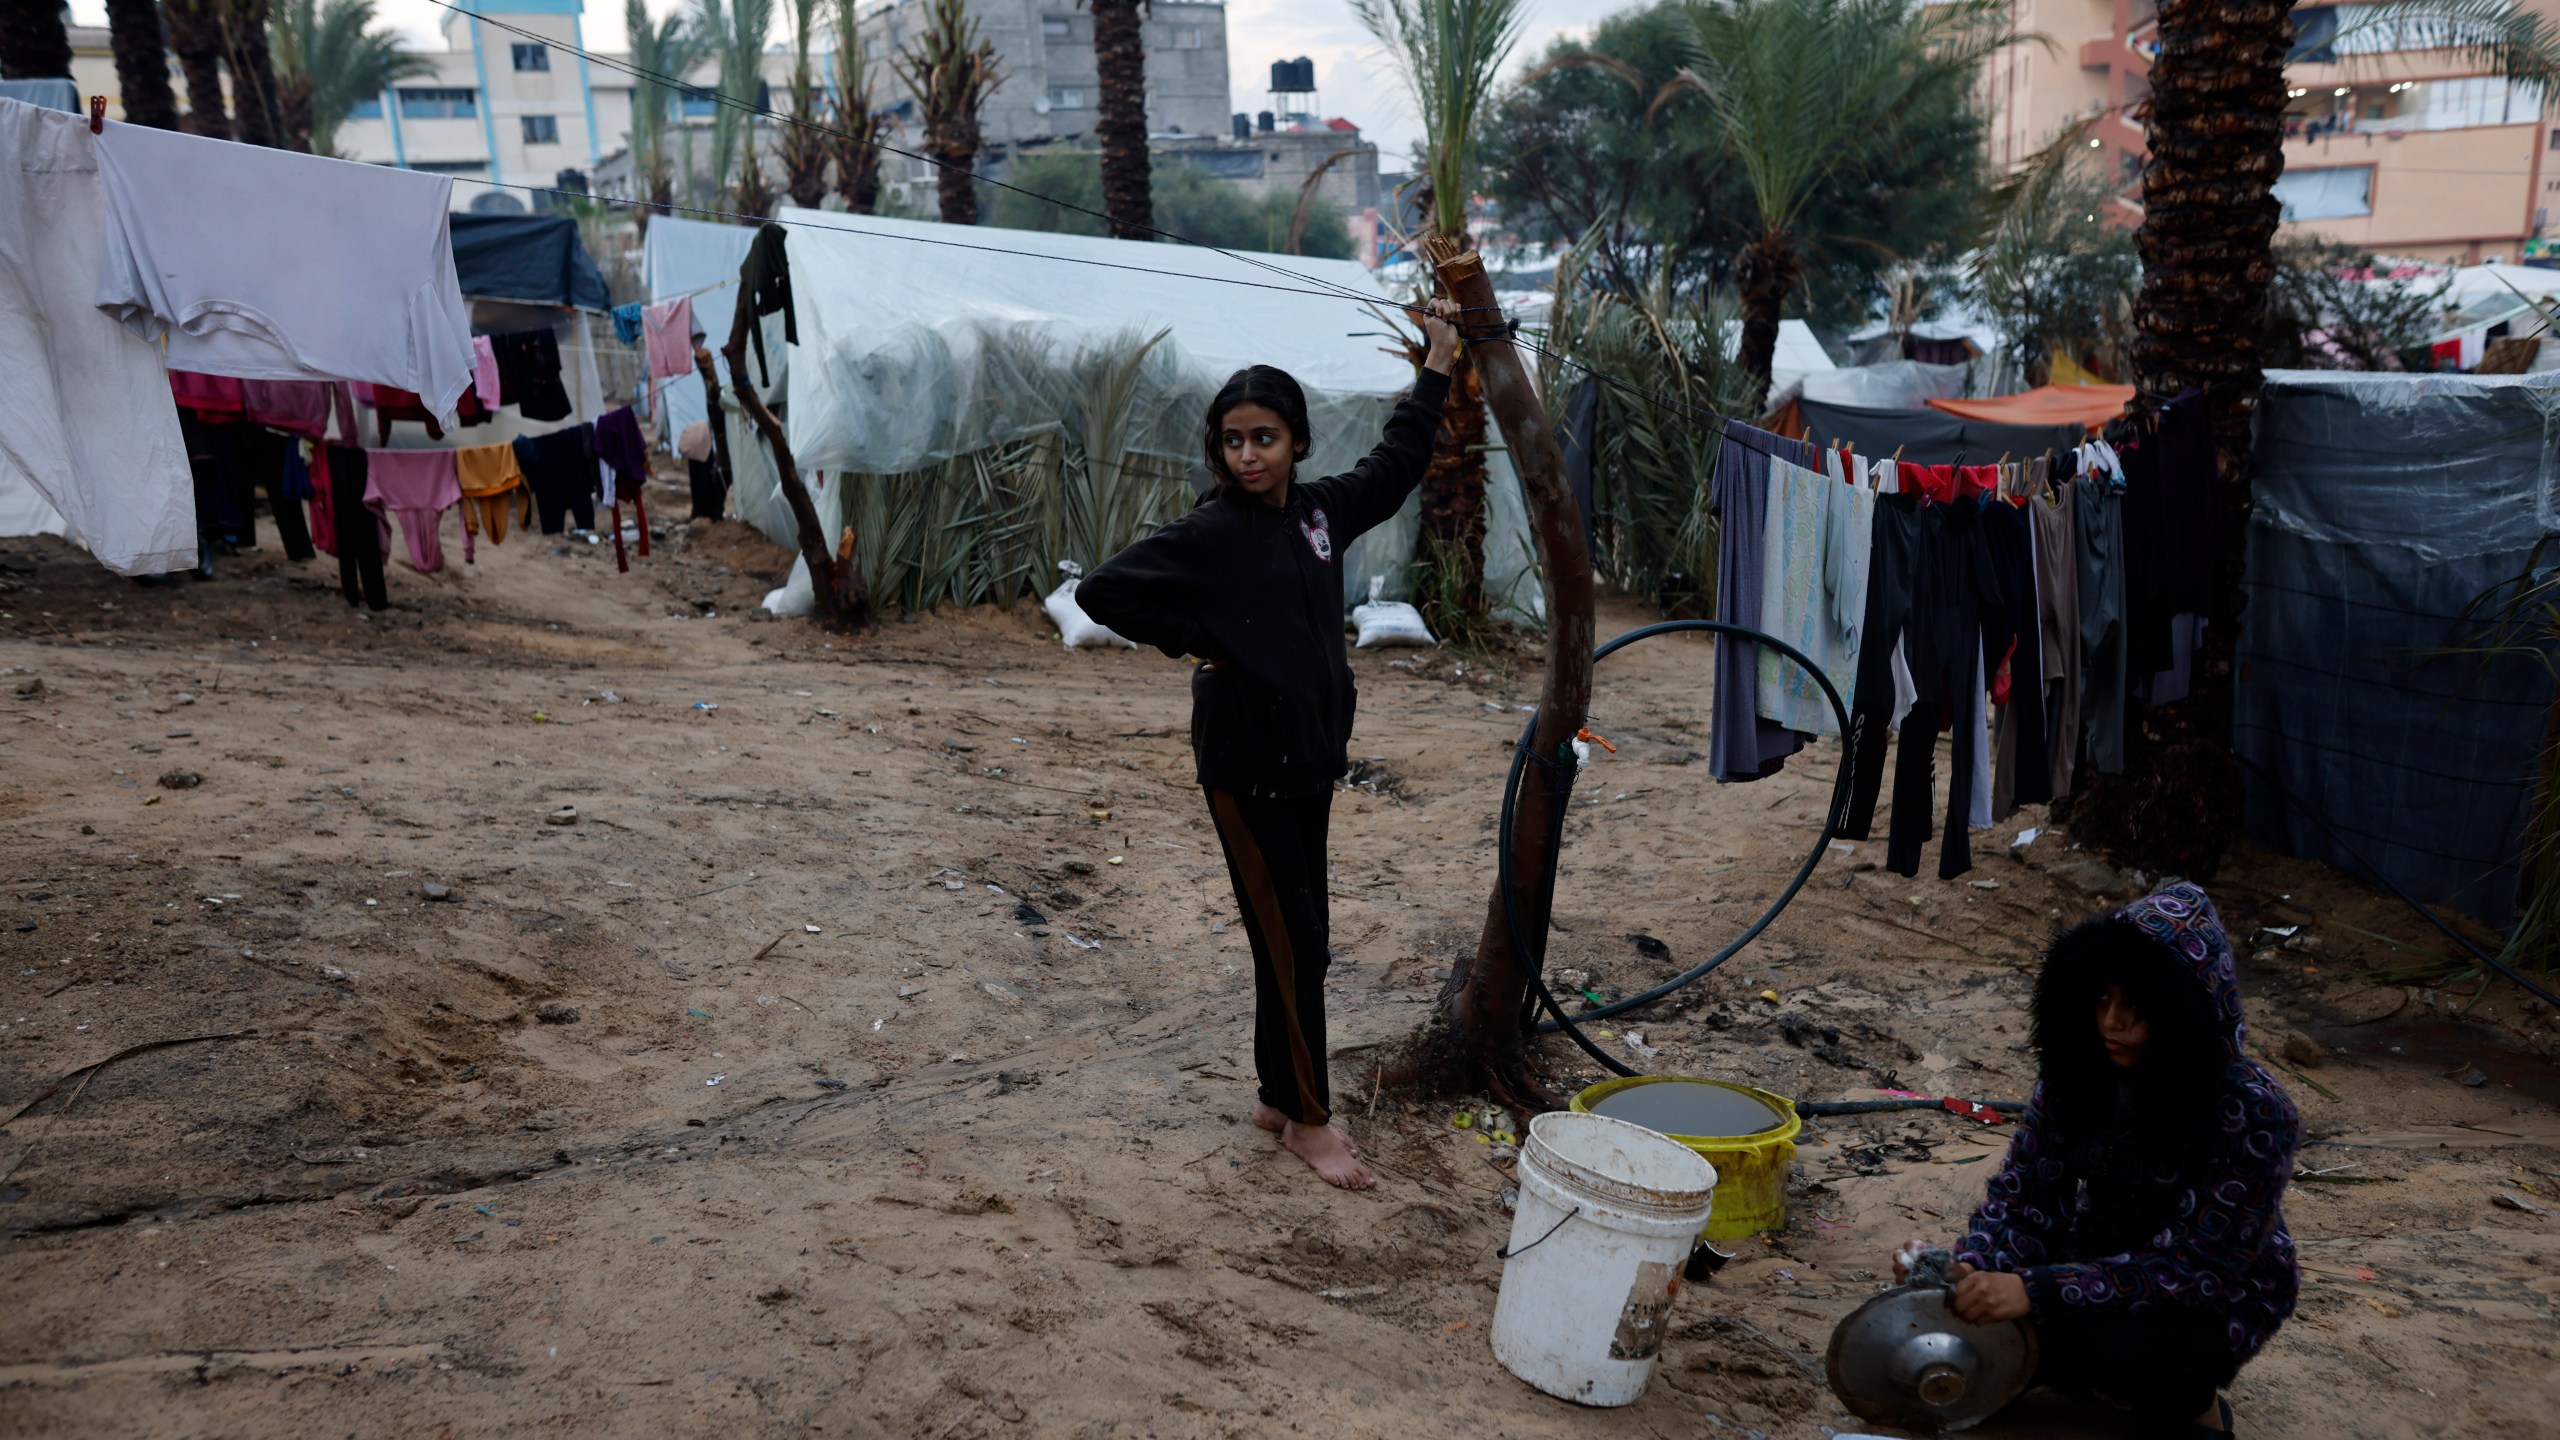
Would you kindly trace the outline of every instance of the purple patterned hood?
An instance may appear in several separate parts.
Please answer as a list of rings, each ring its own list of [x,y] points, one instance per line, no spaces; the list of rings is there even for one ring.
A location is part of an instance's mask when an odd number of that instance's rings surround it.
[[[2219,915],[2200,886],[2178,882],[2057,939],[2039,987],[2038,1046],[2045,1068],[2000,1172],[1991,1179],[1956,1254],[1979,1268],[2020,1274],[2039,1318],[2067,1312],[2193,1310],[2217,1317],[2235,1363],[2253,1355],[2293,1311],[2299,1276],[2280,1205],[2301,1133],[2296,1109],[2270,1071],[2249,1057],[2235,955]],[[2094,1023],[2077,1002],[2093,992],[2052,984],[2055,970],[2094,963],[2099,955],[2178,985],[2191,976],[2210,1005],[2183,1026],[2194,1081],[2191,1135],[2176,1150],[2145,1149],[2112,1107],[2062,1106],[2057,1099],[2091,1094],[2085,1070],[2056,1069],[2094,1043]],[[2066,1077],[2078,1088],[2053,1090]]]

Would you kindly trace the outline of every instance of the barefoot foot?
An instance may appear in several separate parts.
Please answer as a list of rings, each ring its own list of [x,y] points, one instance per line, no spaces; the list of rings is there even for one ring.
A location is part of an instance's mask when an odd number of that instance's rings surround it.
[[[1285,1135],[1286,1128],[1292,1123],[1280,1112],[1266,1103],[1257,1102],[1251,1114],[1251,1121],[1257,1127],[1278,1135]],[[1334,1126],[1335,1132],[1341,1139],[1343,1145],[1354,1157],[1361,1153],[1360,1148],[1348,1133],[1339,1126]]]
[[[1327,1183],[1340,1188],[1359,1190],[1370,1188],[1376,1183],[1373,1174],[1360,1162],[1345,1136],[1328,1125],[1308,1126],[1288,1121],[1282,1133],[1283,1144],[1308,1164]]]

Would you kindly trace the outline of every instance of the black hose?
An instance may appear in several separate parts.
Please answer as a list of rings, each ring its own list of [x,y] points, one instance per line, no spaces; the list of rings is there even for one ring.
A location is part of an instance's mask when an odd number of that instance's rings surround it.
[[[1497,835],[1498,888],[1512,943],[1525,964],[1533,991],[1553,1017],[1540,1031],[1560,1030],[1609,1071],[1626,1078],[1641,1074],[1594,1045],[1575,1021],[1603,1019],[1660,999],[1710,973],[1764,931],[1804,887],[1840,829],[1851,792],[1854,759],[1846,747],[1851,725],[1848,707],[1823,671],[1799,650],[1776,637],[1733,623],[1709,620],[1676,620],[1640,627],[1605,643],[1594,652],[1594,664],[1628,645],[1664,634],[1696,630],[1730,636],[1769,646],[1813,676],[1833,710],[1844,746],[1832,800],[1816,843],[1785,890],[1739,937],[1714,955],[1663,985],[1569,1018],[1543,980],[1545,946],[1532,947],[1518,913],[1511,862],[1517,796],[1522,776],[1532,758],[1538,716],[1533,714],[1518,745],[1506,782]],[[1558,758],[1535,757],[1555,782],[1556,816],[1539,889],[1550,912],[1575,767],[1569,749]]]

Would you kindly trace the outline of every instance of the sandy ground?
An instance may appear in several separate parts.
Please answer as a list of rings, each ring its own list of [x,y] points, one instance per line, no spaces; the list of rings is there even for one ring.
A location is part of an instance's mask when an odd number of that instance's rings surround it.
[[[1334,1068],[1350,1126],[1383,1172],[1373,1193],[1328,1192],[1248,1122],[1250,961],[1188,767],[1184,674],[1154,654],[1064,652],[1035,608],[896,621],[852,642],[751,613],[788,558],[737,526],[677,527],[625,576],[604,548],[513,538],[464,574],[395,574],[385,615],[343,605],[331,563],[244,556],[214,583],[138,588],[50,541],[0,551],[0,1245],[0,1431],[12,1435],[891,1435],[1812,1436],[1856,1428],[1814,1378],[1832,1323],[1873,1291],[1894,1242],[1954,1230],[2002,1138],[1942,1115],[1830,1123],[1806,1137],[1789,1226],[1682,1300],[1651,1391],[1626,1411],[1587,1412],[1529,1391],[1489,1354],[1506,1179],[1491,1147],[1448,1122],[1465,1098],[1368,1097],[1362,1065],[1416,1025],[1483,912],[1497,787],[1534,661],[1357,655],[1371,777],[1336,804]],[[2560,1086],[2547,1015],[2498,990],[2375,987],[2364,971],[2441,948],[2412,916],[2337,875],[2244,849],[2213,889],[2235,931],[2304,925],[2247,964],[2253,1020],[2318,1137],[2287,1205],[2308,1273],[2302,1310],[2234,1391],[2245,1434],[2547,1436],[2560,1405]],[[2013,849],[2032,809],[1983,838],[1973,875],[1906,881],[1870,868],[1880,844],[1838,853],[1759,944],[1640,1023],[1649,1064],[1831,1099],[1889,1084],[2015,1097],[2030,1078],[2020,1006],[2039,937],[2136,886],[2050,834]],[[1620,994],[1713,951],[1764,905],[1814,836],[1836,749],[1757,786],[1717,788],[1702,773],[1708,650],[1672,640],[1609,662],[1594,723],[1618,743],[1576,800],[1553,962]],[[2037,1396],[1981,1435],[2113,1433]],[[1785,1016],[1841,1029],[1827,1060],[1781,1036]],[[1561,1083],[1597,1078],[1559,1046]]]

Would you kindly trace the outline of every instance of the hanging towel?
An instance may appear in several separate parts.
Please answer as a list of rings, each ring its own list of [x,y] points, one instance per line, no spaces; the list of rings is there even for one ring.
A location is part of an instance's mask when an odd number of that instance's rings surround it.
[[[609,313],[619,342],[628,345],[636,345],[641,343],[643,332],[642,325],[643,303],[634,302],[613,307]]]
[[[472,338],[474,356],[473,371],[473,392],[484,410],[494,411],[502,405],[502,381],[492,339],[484,334]]]
[[[439,416],[451,415],[470,375],[469,326],[456,275],[449,233],[450,176],[320,157],[110,121],[94,144],[110,222],[93,289],[96,303],[146,341],[166,338],[168,365],[250,379],[363,380],[413,391]]]
[[[1813,448],[1737,422],[1727,424],[1714,464],[1710,502],[1721,523],[1717,603],[1718,618],[1752,629],[1760,629],[1765,553],[1763,545],[1771,454],[1805,466],[1815,461]],[[1715,655],[1709,751],[1710,771],[1719,782],[1752,781],[1776,772],[1801,747],[1805,737],[1759,715],[1757,645],[1719,638]]]
[[[422,573],[434,573],[444,566],[439,533],[442,513],[461,501],[454,451],[446,450],[374,450],[366,452],[368,482],[364,497],[366,505],[378,507],[397,520],[414,568]]]
[[[91,137],[79,117],[11,100],[0,104],[0,257],[0,355],[10,356],[10,381],[0,387],[0,478],[24,475],[57,513],[65,531],[117,574],[146,575],[192,568],[199,558],[193,479],[169,378],[158,347],[134,336],[94,305],[97,267],[106,242],[107,213]]]
[[[1766,566],[1761,595],[1761,629],[1811,656],[1847,704],[1854,690],[1860,630],[1864,622],[1875,496],[1867,489],[1786,461],[1770,460],[1769,506],[1764,522]],[[1837,736],[1838,721],[1819,683],[1802,666],[1767,647],[1757,647],[1758,713],[1795,731]]]
[[[647,307],[642,318],[647,378],[653,380],[693,373],[693,342],[694,324],[691,297],[680,298]]]

